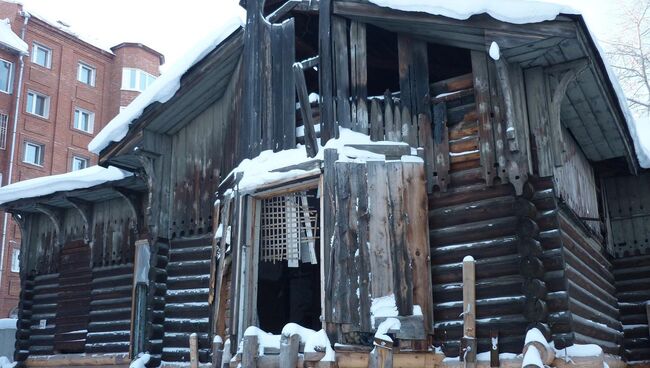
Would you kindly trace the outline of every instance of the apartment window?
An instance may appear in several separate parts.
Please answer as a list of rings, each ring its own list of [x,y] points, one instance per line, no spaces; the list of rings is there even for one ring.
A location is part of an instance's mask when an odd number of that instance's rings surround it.
[[[49,114],[49,107],[50,99],[48,96],[32,91],[28,91],[27,96],[27,102],[26,111],[31,114],[37,115],[42,117],[47,118]]]
[[[33,44],[31,61],[36,64],[37,64],[46,68],[51,68],[51,62],[52,50],[42,45],[35,42]]]
[[[139,69],[133,68],[123,68],[122,79],[122,90],[129,90],[143,92],[156,78],[156,77]]]
[[[13,75],[13,64],[5,60],[0,59],[0,91],[7,93],[12,93]]]
[[[8,127],[8,115],[3,113],[0,113],[0,149],[6,149],[6,143]]]
[[[87,158],[73,156],[72,161],[72,171],[75,171],[84,169],[88,167],[89,161]]]
[[[73,126],[75,129],[83,131],[89,133],[93,133],[94,117],[94,113],[80,108],[75,108],[74,115],[74,121]]]
[[[96,73],[96,69],[84,63],[80,62],[78,65],[78,81],[79,81],[88,85],[93,86],[95,85],[95,79]]]
[[[29,142],[25,142],[24,147],[24,154],[23,161],[27,163],[39,166],[43,166],[44,160],[44,146],[40,144]]]
[[[11,265],[11,272],[19,272],[20,270],[20,260],[19,262],[20,254],[20,249],[13,248],[12,252]]]

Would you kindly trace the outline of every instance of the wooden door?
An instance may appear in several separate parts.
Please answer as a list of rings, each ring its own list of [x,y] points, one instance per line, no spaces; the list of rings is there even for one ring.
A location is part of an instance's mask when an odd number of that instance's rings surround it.
[[[55,322],[54,353],[83,353],[86,340],[90,308],[92,276],[90,265],[90,259],[91,255],[90,248],[83,240],[67,242],[61,251],[59,259],[59,291]]]

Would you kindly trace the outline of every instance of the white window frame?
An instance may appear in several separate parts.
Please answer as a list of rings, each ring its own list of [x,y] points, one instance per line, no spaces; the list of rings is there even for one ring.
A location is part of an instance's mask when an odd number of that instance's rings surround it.
[[[11,268],[11,272],[15,272],[16,273],[20,272],[20,248],[14,248],[12,249]]]
[[[8,74],[7,79],[7,83],[6,90],[3,85],[2,87],[0,84],[0,92],[2,92],[7,94],[11,94],[13,90],[14,67],[13,63],[7,60],[0,58],[0,62],[4,62],[9,64],[10,65]]]
[[[42,167],[44,164],[44,153],[45,145],[29,141],[25,141],[23,145],[23,162],[28,164],[37,166]],[[37,148],[37,158],[38,162],[28,161],[27,154],[27,150],[28,146],[31,146]]]
[[[71,169],[71,171],[76,171],[84,169],[89,167],[90,161],[89,159],[84,157],[78,156],[72,156]],[[84,162],[84,167],[77,169],[75,165],[75,161]]]
[[[95,116],[94,112],[84,109],[77,107],[75,107],[73,115],[73,128],[80,131],[87,133],[92,134],[94,130],[94,120]],[[83,114],[88,115],[88,129],[83,129],[82,126],[78,126],[77,123],[78,123],[77,116],[83,116]]]
[[[8,123],[9,119],[8,114],[2,113],[0,113],[0,149],[4,150],[6,149],[6,145],[8,129]]]
[[[146,84],[145,88],[149,86],[157,77],[144,71],[140,69],[134,68],[126,68],[126,67],[122,69],[122,84],[121,89],[124,90],[141,92],[145,90],[140,87],[142,79],[148,77],[152,79],[150,83]],[[134,75],[133,80],[135,85],[131,85],[131,76]]]
[[[41,117],[46,119],[49,118],[50,102],[50,97],[44,94],[30,90],[27,91],[27,97],[25,102],[26,106],[26,112],[33,115]],[[44,115],[37,114],[35,110],[36,108],[36,103],[37,97],[41,97],[45,99],[44,104]],[[32,95],[32,104],[29,103],[29,96]]]
[[[52,57],[52,49],[42,44],[37,42],[33,42],[32,49],[32,55],[31,60],[33,64],[39,65],[46,68],[51,69]],[[46,56],[45,65],[40,63],[37,61],[38,51],[39,49],[44,51],[45,53],[46,51]]]
[[[84,62],[80,61],[78,63],[77,80],[80,82],[90,86],[95,86],[96,78],[96,68]],[[82,79],[82,70],[85,70],[84,69],[88,70],[90,73],[90,80],[86,81]]]

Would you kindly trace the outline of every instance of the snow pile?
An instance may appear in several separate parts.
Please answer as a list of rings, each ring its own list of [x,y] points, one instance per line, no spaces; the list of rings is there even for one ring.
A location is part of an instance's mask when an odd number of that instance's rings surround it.
[[[0,319],[0,329],[16,329],[17,327],[17,319],[11,318],[2,318],[4,319]]]
[[[61,191],[67,191],[87,188],[104,183],[123,179],[133,174],[111,166],[105,168],[98,166],[93,166],[88,168],[63,174],[42,177],[19,182],[0,188],[0,204],[24,198],[32,198],[47,195]]]
[[[294,323],[289,323],[281,330],[283,335],[274,335],[266,332],[255,326],[248,327],[244,333],[244,336],[257,336],[258,340],[258,351],[259,355],[264,355],[264,348],[280,349],[281,341],[281,336],[286,335],[290,336],[295,334],[299,335],[301,340],[304,344],[304,352],[325,352],[325,356],[320,361],[335,361],[335,352],[332,348],[329,340],[325,331],[321,329],[317,332]],[[242,352],[242,344],[239,344],[238,352]]]
[[[241,13],[233,11],[223,22],[214,22],[216,28],[206,37],[199,42],[175,64],[171,66],[119,114],[106,125],[89,144],[88,149],[92,152],[98,154],[112,142],[118,142],[125,137],[133,120],[139,118],[146,107],[155,102],[165,103],[172,98],[180,87],[180,81],[185,72],[202,59],[238,29],[244,25],[244,20]]]
[[[375,319],[381,317],[394,317],[398,316],[398,312],[394,293],[389,295],[380,297],[372,298],[370,311],[371,313],[371,324],[374,328],[375,323]]]
[[[532,342],[537,342],[541,344],[546,348],[549,349],[550,347],[546,339],[539,329],[535,328],[531,328],[533,329],[528,330],[526,334],[525,339],[524,345],[526,345]]]
[[[398,319],[394,318],[388,318],[378,325],[374,338],[390,342],[394,341],[386,334],[391,330],[399,330],[401,327],[401,323]]]
[[[373,142],[368,135],[356,132],[346,128],[339,128],[339,139],[331,139],[323,146],[319,145],[319,152],[315,157],[309,158],[303,145],[297,145],[297,148],[275,152],[271,150],[263,151],[256,158],[243,160],[233,171],[229,176],[238,173],[243,173],[242,177],[238,184],[240,191],[247,191],[263,185],[281,180],[292,178],[298,175],[312,173],[320,173],[320,167],[309,170],[296,169],[283,172],[274,172],[272,171],[316,160],[324,160],[324,149],[335,149],[340,153],[339,161],[353,161],[364,162],[368,160],[385,160],[385,156],[367,151],[360,150],[346,145],[351,144],[378,145],[407,145],[406,143],[383,141]],[[403,156],[401,160],[411,162],[422,162],[421,157]]]
[[[602,348],[597,345],[593,344],[574,344],[574,345],[567,347],[563,349],[558,349],[553,346],[555,350],[555,354],[557,358],[565,359],[569,359],[572,357],[595,357],[602,356],[603,352]]]
[[[139,353],[137,359],[135,359],[129,366],[129,368],[145,368],[145,366],[149,361],[151,357],[150,354],[146,353]]]
[[[9,19],[0,20],[0,44],[1,44],[20,53],[25,55],[28,54],[28,45],[17,35],[12,31]]]
[[[525,368],[533,367],[544,368],[544,365],[540,353],[536,347],[531,345],[526,352],[522,363],[522,367]]]
[[[496,61],[500,59],[500,49],[499,45],[495,42],[493,41],[490,46],[489,51],[489,55],[492,59]]]
[[[370,0],[370,2],[380,6],[387,7],[397,10],[421,12],[438,15],[460,20],[465,20],[474,15],[485,13],[498,20],[515,24],[535,23],[554,19],[560,14],[580,14],[576,10],[566,5],[524,0],[470,0],[458,1],[438,0]]]
[[[638,117],[635,120],[635,134],[632,134],[632,138],[637,137],[635,141],[635,147],[639,161],[641,166],[645,168],[650,168],[650,116],[643,117]]]
[[[0,356],[0,368],[11,368],[15,367],[17,363],[15,362],[11,362],[10,359],[4,356]]]

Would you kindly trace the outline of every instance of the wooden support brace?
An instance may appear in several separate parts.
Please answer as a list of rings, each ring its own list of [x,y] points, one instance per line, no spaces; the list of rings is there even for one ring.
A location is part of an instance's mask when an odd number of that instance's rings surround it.
[[[266,20],[270,23],[275,23],[292,10],[302,1],[298,0],[289,0],[281,6],[268,16],[267,15]]]
[[[126,201],[129,208],[131,212],[132,220],[131,226],[135,229],[139,229],[140,224],[139,217],[142,213],[142,208],[138,193],[133,191],[126,188],[116,187],[112,188]]]
[[[305,144],[308,157],[315,157],[318,152],[318,147],[313,118],[306,85],[302,64],[294,63],[293,68],[296,86],[295,86],[300,105],[300,109],[303,120],[305,135]]]
[[[63,245],[65,241],[65,230],[63,225],[64,213],[62,209],[55,207],[43,204],[36,204],[35,207],[36,210],[46,215],[50,220],[54,226],[57,234],[57,240],[58,244]]]

